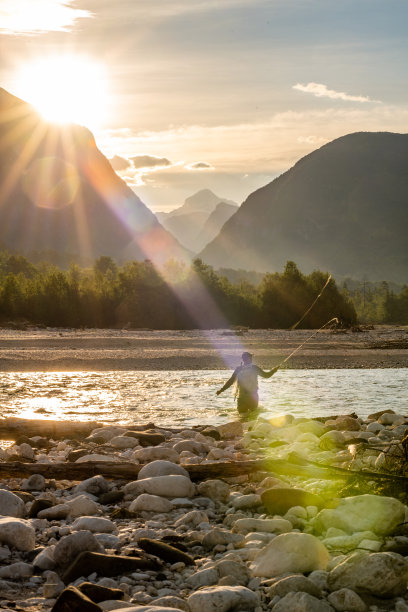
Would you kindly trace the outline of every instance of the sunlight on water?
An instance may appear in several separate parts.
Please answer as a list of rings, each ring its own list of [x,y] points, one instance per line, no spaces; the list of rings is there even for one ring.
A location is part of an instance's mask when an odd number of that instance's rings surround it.
[[[229,371],[141,371],[22,373],[3,373],[0,385],[0,397],[1,417],[37,418],[76,420],[94,420],[127,424],[152,422],[176,426],[192,424],[220,423],[236,418],[235,401],[231,390],[216,398],[215,393],[229,377]],[[408,369],[368,369],[292,370],[281,370],[270,380],[260,380],[260,396],[265,418],[286,412],[298,416],[322,416],[355,412],[360,416],[366,416],[372,412],[389,408],[406,414],[408,407]]]

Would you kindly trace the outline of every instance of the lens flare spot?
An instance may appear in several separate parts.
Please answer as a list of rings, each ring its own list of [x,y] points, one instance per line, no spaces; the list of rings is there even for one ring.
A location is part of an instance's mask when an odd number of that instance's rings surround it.
[[[38,207],[58,210],[72,203],[79,189],[80,181],[78,173],[73,165],[67,163],[61,159],[56,157],[45,157],[43,158],[34,160],[28,169],[23,180],[23,190],[30,200]]]

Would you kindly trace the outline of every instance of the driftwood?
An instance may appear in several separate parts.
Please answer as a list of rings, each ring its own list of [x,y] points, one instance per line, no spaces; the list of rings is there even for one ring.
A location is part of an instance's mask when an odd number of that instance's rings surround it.
[[[39,420],[12,418],[0,419],[0,439],[5,440],[12,440],[14,441],[23,436],[28,437],[38,436],[56,439],[60,438],[85,437],[89,435],[93,429],[105,426],[105,424],[94,421],[85,422],[46,420],[47,419]]]

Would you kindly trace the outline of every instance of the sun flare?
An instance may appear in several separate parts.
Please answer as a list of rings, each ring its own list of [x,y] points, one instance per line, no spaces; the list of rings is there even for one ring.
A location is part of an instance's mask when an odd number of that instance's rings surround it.
[[[34,106],[43,116],[46,120],[61,123],[78,123],[94,129],[100,127],[107,116],[108,106],[108,97],[107,79],[104,68],[101,64],[86,57],[69,55],[38,59],[24,66],[16,76],[16,94]]]

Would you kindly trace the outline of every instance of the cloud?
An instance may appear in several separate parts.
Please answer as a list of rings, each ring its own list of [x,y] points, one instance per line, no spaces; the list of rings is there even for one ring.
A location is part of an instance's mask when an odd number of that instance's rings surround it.
[[[73,27],[77,19],[92,17],[92,13],[86,10],[73,8],[71,5],[74,0],[0,0],[0,32],[4,34],[19,35],[29,35],[38,34],[51,31],[68,31]]]
[[[212,165],[206,162],[197,162],[189,164],[184,167],[189,170],[203,170],[214,169]]]
[[[381,102],[377,100],[373,100],[366,96],[360,96],[350,95],[344,92],[340,92],[333,90],[328,89],[326,85],[318,83],[310,82],[305,84],[298,83],[291,88],[301,91],[305,93],[310,93],[317,97],[324,97],[332,99],[339,99],[345,101],[349,101],[363,103],[372,102],[377,103]]]
[[[149,155],[139,155],[130,158],[133,163],[135,168],[139,169],[140,168],[167,167],[172,165],[172,162],[168,159],[163,157],[161,158],[155,156]]]
[[[119,171],[123,171],[130,167],[131,165],[131,161],[123,157],[116,155],[113,156],[113,157],[109,159],[110,164],[112,165],[113,169]]]

